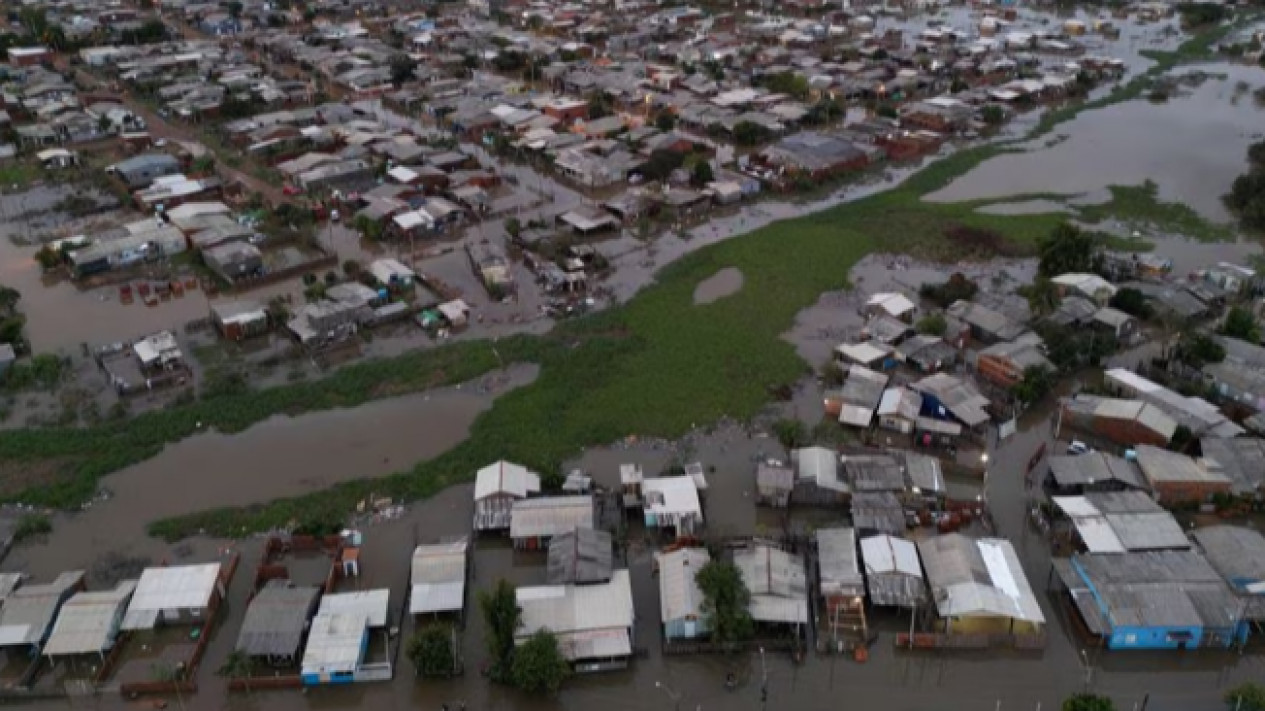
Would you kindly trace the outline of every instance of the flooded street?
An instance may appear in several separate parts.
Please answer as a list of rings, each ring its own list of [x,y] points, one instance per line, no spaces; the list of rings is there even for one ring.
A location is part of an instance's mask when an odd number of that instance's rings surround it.
[[[1187,204],[1209,220],[1228,223],[1231,217],[1221,200],[1236,176],[1245,171],[1247,146],[1265,134],[1261,107],[1239,85],[1245,83],[1254,89],[1265,83],[1260,68],[1224,63],[1183,67],[1172,76],[1179,77],[1192,72],[1207,72],[1206,80],[1192,88],[1179,83],[1172,97],[1160,104],[1141,99],[1087,112],[1054,130],[1063,141],[1044,137],[1023,146],[1025,152],[994,157],[926,198],[940,203],[1038,193],[1080,194],[1103,190],[1110,185],[1137,186],[1150,179],[1159,185],[1159,199]]]

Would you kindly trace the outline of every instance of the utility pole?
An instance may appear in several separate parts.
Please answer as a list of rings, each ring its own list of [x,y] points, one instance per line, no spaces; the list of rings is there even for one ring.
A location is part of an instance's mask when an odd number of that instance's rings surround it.
[[[656,680],[655,684],[656,688],[663,690],[674,703],[674,711],[680,711],[681,707],[681,695],[666,684]]]
[[[759,649],[762,673],[761,692],[761,706],[762,710],[767,709],[768,689],[768,677],[765,656],[765,651],[762,645]]]

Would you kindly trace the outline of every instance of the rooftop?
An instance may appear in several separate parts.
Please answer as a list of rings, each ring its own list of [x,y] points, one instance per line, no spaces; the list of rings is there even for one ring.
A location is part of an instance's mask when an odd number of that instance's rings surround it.
[[[597,657],[627,656],[632,653],[630,631],[634,621],[634,612],[630,578],[627,570],[615,570],[608,582],[589,585],[571,585],[520,587],[516,590],[518,604],[521,610],[521,624],[515,638],[521,643],[540,630],[548,629],[557,636],[563,656],[571,661]]]
[[[897,605],[910,606],[926,598],[926,587],[916,545],[912,542],[886,533],[860,539],[860,546],[867,587],[873,605]]]
[[[610,580],[613,567],[613,550],[611,534],[605,531],[582,528],[577,529],[557,535],[550,541],[547,562],[548,580],[551,585],[596,583]]]
[[[9,594],[0,610],[0,647],[38,644],[43,640],[64,600],[68,597],[71,590],[82,585],[84,575],[83,571],[62,572],[52,583],[23,586]]]
[[[1044,623],[1045,619],[1012,546],[1009,541],[995,538],[974,539],[955,533],[924,539],[917,544],[940,617],[1004,617],[1034,623]]]
[[[219,582],[220,562],[207,564],[148,568],[144,570],[132,598],[122,624],[124,630],[149,629],[155,627],[162,611],[186,609],[201,609],[208,606]]]
[[[1053,497],[1052,502],[1071,519],[1087,550],[1092,553],[1119,553],[1133,551],[1168,549],[1186,549],[1191,546],[1181,527],[1170,513],[1162,508],[1147,494],[1140,491],[1092,492],[1083,496]]]
[[[476,501],[497,494],[506,494],[519,498],[540,492],[540,476],[520,465],[502,460],[481,469],[477,473],[474,497]]]
[[[734,553],[734,563],[739,569],[751,595],[749,607],[752,618],[759,622],[802,624],[808,621],[807,598],[807,578],[803,560],[798,556],[760,542],[755,543]]]
[[[594,528],[594,504],[591,496],[579,496],[561,496],[519,500],[513,503],[511,516],[510,537],[516,539],[522,538],[551,537],[572,531],[577,528]]]
[[[861,596],[864,592],[864,581],[858,564],[856,536],[853,528],[826,528],[817,530],[815,534],[818,548],[819,590],[823,596]]]
[[[659,572],[659,584],[662,622],[666,623],[678,619],[701,619],[703,615],[702,607],[703,597],[695,578],[699,570],[711,560],[706,548],[680,548],[671,552],[656,554]]]
[[[463,611],[469,543],[463,539],[455,542],[419,545],[414,550],[411,564],[409,612],[415,614],[456,611]]]
[[[310,618],[316,608],[317,599],[321,591],[316,587],[294,586],[289,580],[274,580],[265,585],[251,600],[246,611],[235,649],[250,656],[273,657],[291,657],[297,655]]]

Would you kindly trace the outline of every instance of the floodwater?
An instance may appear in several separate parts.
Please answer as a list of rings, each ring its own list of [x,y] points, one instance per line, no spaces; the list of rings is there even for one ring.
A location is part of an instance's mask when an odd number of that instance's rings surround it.
[[[722,269],[712,276],[699,282],[695,289],[693,296],[693,305],[706,305],[735,294],[742,288],[744,280],[743,274],[739,269],[732,267]]]
[[[326,489],[340,482],[382,476],[412,467],[415,463],[436,456],[464,439],[477,416],[491,407],[496,396],[534,381],[538,366],[524,365],[489,374],[472,383],[379,401],[349,409],[330,410],[294,417],[276,416],[234,435],[207,431],[166,447],[158,456],[106,477],[101,486],[111,494],[80,513],[57,516],[56,533],[40,544],[21,548],[5,561],[6,568],[23,570],[38,578],[53,577],[58,570],[89,565],[106,553],[165,555],[162,543],[146,538],[145,525],[153,520],[220,507],[242,506]]]
[[[1224,223],[1232,218],[1221,200],[1235,178],[1246,169],[1246,147],[1265,133],[1262,108],[1236,87],[1241,81],[1257,87],[1263,79],[1259,68],[1221,63],[1178,69],[1177,77],[1193,71],[1207,72],[1206,82],[1194,87],[1181,86],[1167,102],[1157,104],[1141,99],[1083,113],[1055,130],[1067,139],[1049,142],[1044,137],[1026,145],[1026,152],[996,156],[926,198],[939,203],[1037,193],[1079,194],[1113,185],[1136,186],[1152,179],[1159,187],[1159,199],[1187,204],[1208,219]]]

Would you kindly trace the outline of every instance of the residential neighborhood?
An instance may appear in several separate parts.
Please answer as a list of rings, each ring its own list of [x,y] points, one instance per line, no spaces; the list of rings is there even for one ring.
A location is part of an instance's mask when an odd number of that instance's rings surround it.
[[[602,708],[745,709],[886,708],[1243,711],[1265,706],[1265,286],[1262,232],[1265,13],[1244,3],[852,2],[460,0],[26,0],[6,3],[0,63],[0,701],[22,708]]]

